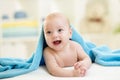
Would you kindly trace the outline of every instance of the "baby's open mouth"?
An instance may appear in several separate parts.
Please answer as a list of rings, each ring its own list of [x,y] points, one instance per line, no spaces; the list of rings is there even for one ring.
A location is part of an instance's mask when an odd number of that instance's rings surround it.
[[[55,45],[59,45],[61,42],[61,40],[55,40],[57,41],[53,41],[54,46]]]

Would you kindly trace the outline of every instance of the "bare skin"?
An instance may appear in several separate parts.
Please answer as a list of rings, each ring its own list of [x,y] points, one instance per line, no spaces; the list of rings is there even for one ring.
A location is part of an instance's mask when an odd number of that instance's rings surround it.
[[[72,31],[70,27],[69,26],[69,22],[67,18],[63,15],[59,13],[52,13],[50,14],[46,17],[46,18],[44,22],[44,33],[46,42],[48,46],[44,50],[44,57],[46,65],[47,68],[49,73],[55,76],[64,77],[72,77],[85,76],[85,75],[87,71],[91,65],[91,61],[88,55],[85,53],[80,44],[78,44],[78,43],[71,40],[70,39],[72,35]],[[71,67],[73,66],[74,68],[70,70],[66,69],[63,68],[66,67]]]

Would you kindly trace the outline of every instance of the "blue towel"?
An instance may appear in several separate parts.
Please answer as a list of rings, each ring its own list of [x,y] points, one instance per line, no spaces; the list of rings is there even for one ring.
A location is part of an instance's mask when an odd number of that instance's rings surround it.
[[[45,64],[44,61],[43,55],[41,54],[43,54],[43,50],[46,46],[46,42],[45,41],[42,27],[41,26],[40,33],[41,31],[39,38],[38,44],[36,50],[31,57],[27,60],[12,58],[0,58],[0,79],[5,78],[13,77],[16,76],[24,74],[35,70],[38,69],[39,66]],[[110,49],[106,46],[96,46],[94,43],[85,41],[80,34],[76,31],[74,27],[71,28],[73,29],[72,40],[73,40],[77,42],[82,46],[85,51],[90,57],[92,61],[93,62],[97,63],[101,65],[108,66],[120,66],[120,50],[112,50]]]
[[[99,46],[93,49],[92,50],[93,54],[94,53],[95,58],[95,62],[101,65],[106,66],[120,66],[120,50],[112,50],[105,45],[101,46]]]

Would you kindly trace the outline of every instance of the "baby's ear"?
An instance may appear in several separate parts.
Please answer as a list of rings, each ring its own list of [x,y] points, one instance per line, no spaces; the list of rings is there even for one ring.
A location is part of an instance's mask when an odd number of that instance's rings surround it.
[[[72,37],[72,28],[71,27],[69,28],[70,32],[70,40]]]

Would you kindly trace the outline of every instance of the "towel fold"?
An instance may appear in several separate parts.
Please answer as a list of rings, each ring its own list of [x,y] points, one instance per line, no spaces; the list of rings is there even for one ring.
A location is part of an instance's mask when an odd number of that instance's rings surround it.
[[[106,46],[104,45],[105,46],[100,46],[93,49],[92,50],[93,53],[95,57],[95,62],[101,65],[108,66],[120,66],[120,50],[112,50]]]
[[[38,44],[36,50],[30,58],[26,60],[19,59],[7,58],[0,58],[0,79],[12,77],[27,73],[35,70],[38,69],[42,56],[43,51],[43,47],[44,39],[43,31],[41,28],[40,31],[41,32],[39,36]],[[14,66],[18,65],[17,66],[17,67]],[[22,68],[21,66],[22,64]],[[13,63],[14,62],[16,63]]]
[[[40,33],[38,44],[36,50],[31,57],[32,58],[30,58],[26,60],[19,59],[7,58],[0,58],[0,79],[5,78],[13,77],[16,76],[30,72],[35,70],[39,68],[38,67],[42,65],[42,64],[46,64],[44,62],[43,54],[42,56],[44,47],[46,47],[46,43],[45,41],[42,27],[41,26]],[[93,63],[94,62],[95,62],[102,65],[109,66],[120,66],[120,50],[112,50],[110,49],[106,46],[96,46],[94,43],[85,41],[80,34],[76,31],[74,27],[72,27],[73,32],[72,39],[73,40],[77,42],[82,46],[85,51],[90,57]]]

